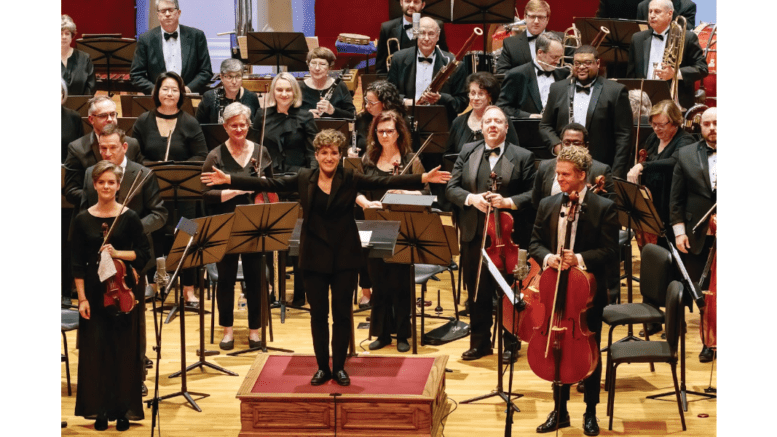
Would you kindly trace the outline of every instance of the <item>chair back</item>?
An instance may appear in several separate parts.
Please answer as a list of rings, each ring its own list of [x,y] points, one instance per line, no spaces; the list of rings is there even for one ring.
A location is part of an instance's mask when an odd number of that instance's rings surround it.
[[[667,301],[666,291],[673,277],[673,271],[672,266],[673,262],[671,254],[668,250],[655,244],[646,244],[642,250],[641,261],[640,288],[640,293],[652,302],[659,304]]]
[[[672,281],[669,285],[666,292],[666,323],[665,327],[666,335],[666,339],[669,344],[673,357],[677,359],[678,344],[679,338],[682,333],[684,322],[685,309],[683,303],[683,286],[681,282],[677,281]]]

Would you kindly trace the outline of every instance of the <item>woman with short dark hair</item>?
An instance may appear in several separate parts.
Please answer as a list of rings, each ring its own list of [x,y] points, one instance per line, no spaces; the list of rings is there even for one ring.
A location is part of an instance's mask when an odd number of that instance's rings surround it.
[[[243,73],[244,65],[239,59],[229,58],[221,62],[220,73],[220,78],[222,86],[205,92],[198,106],[195,117],[202,124],[224,124],[223,112],[228,105],[235,102],[239,102],[248,107],[252,111],[248,120],[252,120],[257,111],[261,109],[257,94],[243,87]]]
[[[93,95],[96,90],[96,79],[93,64],[89,55],[83,51],[77,50],[72,47],[72,42],[76,34],[76,27],[71,17],[67,15],[63,14],[61,18],[61,76],[65,81],[71,95]]]
[[[334,53],[330,49],[323,47],[318,47],[313,49],[308,53],[306,61],[309,67],[310,77],[303,80],[300,86],[302,93],[302,104],[301,109],[312,113],[315,118],[328,117],[352,119],[356,111],[351,94],[345,83],[341,81],[334,89],[328,101],[323,99],[334,85],[335,79],[328,76],[336,60]]]

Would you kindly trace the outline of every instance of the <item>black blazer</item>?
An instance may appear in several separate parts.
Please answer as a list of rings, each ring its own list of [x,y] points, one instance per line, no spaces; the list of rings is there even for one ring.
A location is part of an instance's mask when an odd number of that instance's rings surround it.
[[[674,20],[679,14],[685,17],[687,21],[687,29],[692,29],[695,27],[696,5],[692,0],[672,0],[674,9],[672,20]],[[636,19],[647,21],[648,19],[648,13],[650,0],[643,0],[637,7],[637,14]]]
[[[218,123],[219,109],[219,101],[223,88],[221,87],[215,89],[206,91],[203,95],[196,111],[195,117],[200,124]],[[250,122],[254,117],[257,111],[261,110],[257,94],[242,87],[241,91],[242,95],[234,101],[239,102],[249,107],[251,111],[251,117],[246,121]]]
[[[267,148],[272,158],[274,173],[296,172],[302,167],[317,167],[313,145],[313,140],[318,132],[311,113],[294,107],[289,108],[288,115],[277,112],[277,106],[267,107],[267,123],[263,123],[264,114],[262,110],[257,111],[256,115],[252,122],[252,129],[250,133],[250,139],[258,144],[262,144]],[[263,124],[267,130],[262,143],[262,132]]]
[[[68,61],[66,68],[61,62],[61,76],[66,82],[69,95],[93,95],[96,91],[96,78],[93,64],[89,55],[81,50],[74,50]]]
[[[638,5],[642,0],[600,0],[599,4],[599,8],[596,14],[597,17],[604,18],[616,18],[634,20],[637,18],[637,11]]]
[[[542,199],[550,196],[554,180],[555,180],[556,159],[549,159],[542,161],[539,165],[535,179],[532,194],[532,204],[535,210],[539,209],[539,204]],[[605,178],[605,184],[604,189],[607,193],[601,193],[602,196],[614,201],[616,195],[611,170],[609,166],[593,159],[592,165],[587,177],[587,182],[592,185],[598,176],[603,175]]]
[[[360,191],[395,188],[408,189],[422,189],[421,175],[408,175],[392,177],[378,176],[367,176],[339,166],[334,176],[326,211],[311,211],[313,199],[319,176],[319,169],[302,168],[294,175],[268,179],[262,179],[255,177],[233,176],[231,187],[238,189],[275,192],[299,193],[301,206],[303,211],[303,221],[300,238],[300,251],[299,264],[301,269],[325,273],[333,273],[332,268],[336,271],[359,269],[366,264],[362,249],[354,216],[354,207],[356,198]],[[312,214],[321,214],[324,220],[311,220]]]
[[[415,72],[416,68],[415,47],[396,52],[392,59],[392,67],[388,74],[387,80],[396,86],[400,94],[404,98],[412,99],[415,94]],[[468,106],[468,91],[465,86],[467,72],[462,62],[440,90],[441,97],[436,105],[445,105],[450,122]],[[444,65],[454,60],[454,54],[435,49],[436,53],[432,76],[433,78]]]
[[[64,163],[68,152],[68,144],[76,140],[84,135],[83,130],[83,125],[81,117],[79,113],[71,109],[67,108],[63,105],[61,108],[61,162]]]
[[[506,74],[502,83],[500,95],[496,105],[503,109],[505,113],[512,117],[523,118],[529,118],[531,114],[540,114],[543,109],[538,83],[536,67],[533,62],[530,62],[511,69]],[[555,81],[559,81],[568,76],[567,70],[556,69],[553,73],[553,77]]]
[[[464,145],[454,166],[451,179],[448,183],[446,190],[446,198],[458,207],[458,221],[461,231],[461,241],[466,242],[472,241],[478,231],[478,214],[483,215],[475,206],[464,206],[469,193],[479,194],[477,177],[480,164],[484,159],[485,142],[482,140]],[[535,175],[534,154],[525,149],[506,142],[505,150],[493,170],[497,174],[503,178],[499,193],[505,197],[509,197],[520,211],[530,206],[532,185]]]
[[[471,110],[456,117],[451,125],[449,134],[444,154],[450,154],[454,153],[458,154],[467,143],[483,140],[483,136],[482,131],[473,132],[467,123],[471,113]],[[506,142],[512,144],[520,146],[518,136],[513,123],[508,122],[508,130],[506,136]]]
[[[589,151],[593,158],[612,167],[613,176],[625,178],[629,168],[629,159],[631,147],[631,135],[633,120],[627,89],[624,85],[599,77],[593,85],[585,126],[589,133]],[[569,122],[569,112],[570,94],[574,92],[574,86],[568,81],[560,81],[551,85],[547,104],[539,128],[544,144],[552,151],[553,147],[561,142],[558,135]]]
[[[710,178],[708,158],[706,152],[706,142],[702,141],[680,148],[676,155],[677,161],[675,165],[672,180],[670,199],[670,219],[672,224],[684,223],[691,248],[690,252],[696,255],[701,253],[709,224],[708,220],[699,227],[695,233],[691,230],[716,202],[716,194],[712,189]]]
[[[608,300],[607,293],[607,277],[605,273],[605,266],[616,261],[619,224],[617,220],[617,213],[615,203],[608,199],[586,192],[577,228],[573,252],[581,255],[587,271],[594,275],[597,283],[597,291],[594,303],[596,310],[593,314],[598,313],[599,317]],[[558,242],[558,225],[563,192],[541,200],[533,228],[529,253],[541,267],[547,254],[556,254]]]
[[[179,24],[180,29],[182,68],[181,76],[185,84],[190,88],[192,92],[201,93],[205,92],[205,86],[213,76],[212,68],[205,35],[201,30]],[[162,48],[162,34],[161,27],[157,26],[139,37],[130,72],[131,82],[135,88],[147,95],[152,93],[157,76],[162,73],[167,71]]]
[[[678,90],[680,105],[688,110],[695,104],[694,95],[694,84],[708,75],[708,68],[704,54],[699,44],[698,38],[694,32],[686,30],[683,58],[680,64],[680,71],[683,78],[678,85]],[[634,33],[629,50],[629,59],[627,71],[627,76],[633,78],[647,78],[652,38],[652,29]]]
[[[375,65],[377,74],[384,74],[388,72],[386,61],[388,54],[388,48],[387,43],[389,38],[395,38],[399,40],[400,44],[400,50],[412,47],[415,47],[415,41],[408,38],[403,26],[403,17],[399,17],[382,23],[379,35]],[[440,28],[440,36],[437,44],[441,50],[448,51],[443,22],[437,21],[437,23]]]
[[[502,50],[497,62],[496,74],[505,74],[511,69],[532,62],[532,57],[528,39],[527,30],[519,34],[509,37],[504,40]],[[563,34],[559,32],[554,32],[559,36],[563,39]],[[572,53],[566,53],[569,55]]]
[[[333,114],[321,114],[325,118],[334,118],[353,119],[356,111],[353,101],[353,97],[344,82],[340,82],[333,92],[330,102],[334,108]],[[318,90],[311,88],[303,81],[298,81],[302,92],[302,104],[299,109],[307,112],[311,109],[315,109],[318,103],[321,99],[321,92],[325,90]]]

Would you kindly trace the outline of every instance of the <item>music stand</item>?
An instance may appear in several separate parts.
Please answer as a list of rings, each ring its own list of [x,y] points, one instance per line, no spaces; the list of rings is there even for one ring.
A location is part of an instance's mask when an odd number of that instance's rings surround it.
[[[77,40],[77,49],[84,51],[89,55],[94,66],[105,66],[107,71],[108,96],[113,96],[112,88],[111,67],[119,67],[130,68],[134,57],[136,45],[136,40],[131,38],[126,38],[103,36],[93,36],[88,38],[81,38]]]
[[[88,95],[69,95],[67,100],[64,105],[65,107],[75,111],[79,113],[82,118],[88,117],[88,101],[94,96]]]
[[[411,318],[412,328],[413,354],[417,354],[417,327],[415,269],[415,264],[430,264],[449,267],[453,256],[458,254],[458,242],[453,233],[446,232],[439,215],[431,212],[410,212],[370,209],[365,209],[365,219],[370,220],[397,221],[401,222],[394,255],[384,260],[389,263],[410,264],[410,284],[412,292],[411,300],[412,314]],[[422,316],[422,330],[424,321]]]
[[[671,100],[669,85],[668,81],[660,80],[638,79],[615,79],[615,81],[624,85],[629,91],[634,90],[640,90],[641,86],[643,91],[647,94],[652,104],[655,104],[663,100]]]
[[[537,160],[552,159],[555,157],[544,143],[539,131],[539,125],[542,119],[511,118],[512,124],[516,131],[519,141],[520,146],[532,152]]]
[[[200,175],[202,170],[201,162],[184,161],[180,162],[171,161],[163,162],[145,163],[148,168],[155,172],[160,190],[160,195],[163,200],[173,202],[172,220],[174,224],[178,219],[178,200],[198,200],[202,198],[202,184],[200,180]],[[165,323],[169,323],[178,311],[178,296],[176,293],[176,303],[171,306],[161,306],[156,310],[160,311],[170,310]],[[184,310],[194,311],[198,310],[184,306]]]
[[[193,219],[192,221],[197,223],[199,231],[186,254],[180,249],[185,242],[186,236],[179,233],[174,241],[173,246],[166,261],[168,271],[183,259],[182,268],[197,268],[197,275],[200,281],[200,290],[204,290],[204,276],[201,270],[204,265],[221,261],[227,250],[227,243],[235,218],[234,213],[230,213]],[[180,375],[185,386],[186,372],[198,367],[202,369],[206,366],[233,376],[238,376],[237,373],[205,361],[205,356],[218,355],[219,351],[210,351],[206,353],[204,346],[204,305],[199,305],[199,320],[200,328],[198,356],[200,360],[187,367],[185,365],[185,311],[181,313],[180,319],[181,329],[181,370],[170,375],[169,379]],[[183,295],[183,287],[181,287],[181,299],[186,299]]]
[[[229,137],[224,128],[223,125],[215,123],[200,124],[205,140],[209,152],[227,141]]]
[[[309,51],[308,46],[303,33],[295,32],[249,32],[246,34],[248,53],[246,60],[246,64],[257,65],[276,66],[278,73],[281,65],[287,66],[288,71],[303,71],[307,70],[306,58]]]
[[[483,41],[483,53],[487,53],[488,32],[487,23],[505,23],[514,21],[515,17],[515,1],[511,0],[463,0],[461,1],[453,2],[453,7],[451,21],[454,24],[482,24],[484,32]]]
[[[351,138],[351,132],[349,128],[349,123],[353,123],[352,119],[324,118],[315,118],[314,122],[318,131],[320,132],[325,129],[331,129],[336,130],[340,132],[347,138]]]
[[[600,27],[604,26],[611,32],[605,37],[598,50],[600,60],[607,65],[609,72],[608,77],[625,77],[625,71],[623,67],[627,65],[629,48],[634,33],[647,29],[647,23],[643,21],[592,17],[586,18],[580,18],[574,17],[574,24],[580,30],[582,44],[590,44],[600,31]],[[617,67],[617,74],[609,74],[614,72]]]
[[[504,391],[502,378],[503,372],[503,364],[502,360],[503,354],[503,335],[497,335],[497,343],[498,351],[497,360],[498,364],[497,371],[497,387],[489,393],[460,402],[463,404],[469,403],[497,396],[501,398],[516,412],[520,412],[520,409],[512,403],[511,397],[519,398],[525,395]],[[484,249],[482,249],[482,260],[486,265],[487,269],[491,274],[497,286],[497,290],[501,291],[504,296],[507,296],[510,302],[516,302],[515,294]],[[496,325],[503,330],[503,298],[498,295],[497,302],[497,318]],[[508,408],[508,415],[511,413]]]
[[[260,350],[266,353],[268,349],[288,353],[295,353],[291,350],[267,346],[266,330],[270,317],[270,311],[268,297],[267,261],[266,257],[268,252],[288,250],[289,241],[300,211],[300,205],[296,202],[283,202],[269,204],[245,205],[237,206],[234,213],[235,221],[230,233],[226,250],[226,254],[261,253],[260,282],[261,314],[261,347],[232,352],[226,355],[235,356],[245,353]],[[283,300],[281,311],[285,311]]]
[[[415,118],[417,126],[415,133],[421,137],[427,137],[434,134],[433,138],[424,150],[423,154],[440,154],[445,152],[448,138],[450,130],[450,126],[447,117],[447,112],[444,106],[440,105],[432,105],[428,106],[415,106]],[[420,141],[418,147],[420,148]]]
[[[343,167],[346,169],[351,168],[357,173],[363,174],[364,172],[362,164],[362,158],[351,158],[345,157],[343,163]]]
[[[363,91],[367,89],[370,84],[376,81],[381,80],[387,80],[387,74],[380,74],[364,73],[360,75],[361,79],[362,89]]]

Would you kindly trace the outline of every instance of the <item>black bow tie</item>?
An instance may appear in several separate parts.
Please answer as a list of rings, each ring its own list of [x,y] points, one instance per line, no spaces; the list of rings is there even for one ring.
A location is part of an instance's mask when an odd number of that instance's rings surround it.
[[[530,42],[536,39],[539,35],[528,36],[528,32],[527,35],[527,40]]]
[[[490,149],[486,148],[485,151],[484,156],[487,161],[493,153],[498,157],[500,156],[500,151],[501,151],[500,147],[495,147],[497,148]]]
[[[404,24],[403,27],[404,30],[407,30],[412,28],[413,26],[413,24]]]
[[[706,146],[706,153],[708,157],[716,154],[716,149],[713,148],[709,146]]]
[[[538,77],[541,75],[547,77],[551,77],[553,73],[553,71],[546,71],[540,68],[537,68],[537,73]]]
[[[419,56],[418,59],[419,62],[425,62],[431,64],[433,63],[433,59],[431,58],[423,57]]]
[[[575,89],[576,87],[576,92],[583,92],[589,95],[590,95],[591,89],[593,85],[593,82],[590,83],[586,85],[582,85],[578,82],[576,82]]]
[[[662,34],[658,34],[654,32],[652,32],[652,36],[655,38],[657,38],[662,41],[664,40],[664,35]]]
[[[172,33],[164,33],[164,37],[166,41],[170,39],[171,38],[177,39],[178,37],[178,33],[179,32],[175,31]]]

